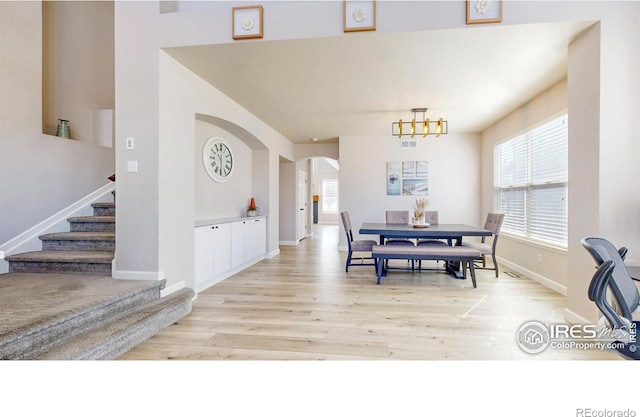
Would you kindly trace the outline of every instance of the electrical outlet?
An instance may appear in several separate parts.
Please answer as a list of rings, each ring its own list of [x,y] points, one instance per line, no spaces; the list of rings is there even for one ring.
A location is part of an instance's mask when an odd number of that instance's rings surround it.
[[[542,256],[541,254],[537,254],[537,261],[538,263],[542,263]]]

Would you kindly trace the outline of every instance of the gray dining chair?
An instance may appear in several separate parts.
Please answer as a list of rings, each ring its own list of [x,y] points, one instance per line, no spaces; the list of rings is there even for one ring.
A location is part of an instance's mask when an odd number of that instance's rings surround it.
[[[451,241],[450,239],[446,242],[442,240],[434,239],[420,239],[416,242],[418,246],[429,245],[438,245],[443,246],[451,245]],[[425,217],[425,223],[429,223],[429,225],[439,225],[439,211],[425,211],[424,215]],[[418,269],[422,271],[422,262],[421,259],[418,263]],[[438,264],[441,261],[437,261]]]
[[[386,224],[401,224],[408,225],[409,223],[410,215],[408,209],[407,211],[387,210],[385,213],[386,220]],[[406,238],[390,238],[386,239],[384,243],[388,245],[407,245],[414,246],[414,243],[410,240]]]
[[[377,268],[377,262],[371,255],[372,247],[378,243],[373,240],[354,240],[349,213],[345,211],[340,213],[347,239],[348,247],[348,253],[345,267],[345,271],[348,272],[350,266],[373,266]],[[370,256],[361,256],[355,259],[359,259],[361,263],[353,263],[353,256],[354,252],[360,252],[358,253],[368,252]],[[373,260],[373,263],[365,263],[364,260]]]
[[[425,211],[425,222],[431,225],[439,225],[439,211]],[[417,243],[419,245],[451,245],[451,242],[445,242],[441,240],[435,239],[419,239]]]
[[[410,214],[408,210],[403,211],[397,210],[387,210],[385,213],[386,220],[386,224],[401,224],[408,225],[410,218]],[[405,238],[390,238],[385,240],[384,245],[394,245],[415,246],[412,240]],[[415,261],[411,260],[412,265],[410,270],[414,270]],[[389,260],[387,259],[384,263],[388,270],[388,264]]]
[[[474,265],[475,269],[484,269],[495,270],[496,279],[499,275],[499,269],[496,257],[496,247],[501,228],[505,215],[501,213],[488,213],[484,226],[484,229],[490,230],[492,233],[492,244],[487,244],[485,235],[482,237],[481,242],[463,242],[462,245],[476,249],[481,252],[482,256],[481,264]],[[493,267],[488,267],[486,263],[486,257],[491,255]]]

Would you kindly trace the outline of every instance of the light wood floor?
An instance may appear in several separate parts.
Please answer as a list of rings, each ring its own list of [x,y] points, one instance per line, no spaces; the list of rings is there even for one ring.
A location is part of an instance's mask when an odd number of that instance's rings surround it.
[[[374,360],[378,359],[465,360],[618,359],[615,354],[598,350],[548,349],[537,355],[524,354],[516,343],[516,331],[525,322],[535,320],[545,323],[563,323],[564,297],[527,278],[510,276],[502,270],[499,278],[495,278],[493,271],[478,271],[478,288],[473,289],[470,280],[457,280],[441,271],[415,272],[391,271],[381,285],[376,285],[374,267],[351,267],[349,273],[344,272],[345,252],[337,252],[338,226],[315,226],[313,237],[305,239],[297,246],[283,246],[279,256],[263,261],[198,294],[191,314],[126,354],[120,359],[141,360],[183,359],[188,360]]]

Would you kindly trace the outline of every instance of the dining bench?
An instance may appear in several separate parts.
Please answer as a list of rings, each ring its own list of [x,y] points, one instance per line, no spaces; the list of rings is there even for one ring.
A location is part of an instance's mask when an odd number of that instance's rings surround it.
[[[464,272],[465,268],[465,264],[468,266],[474,288],[477,288],[474,265],[473,260],[483,259],[480,251],[475,249],[462,246],[450,246],[432,245],[412,246],[374,245],[372,248],[372,257],[376,260],[377,268],[377,284],[380,284],[383,273],[383,260],[396,259],[423,260],[432,260],[450,262],[460,262]]]

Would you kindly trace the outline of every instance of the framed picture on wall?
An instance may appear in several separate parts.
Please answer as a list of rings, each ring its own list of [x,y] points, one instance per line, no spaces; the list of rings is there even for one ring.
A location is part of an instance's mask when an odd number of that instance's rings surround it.
[[[424,178],[404,178],[402,188],[402,195],[411,196],[428,196],[428,179]]]
[[[402,174],[403,178],[414,178],[416,175],[416,162],[414,161],[403,161],[402,164]]]
[[[416,161],[416,177],[421,178],[427,178],[428,176],[428,161]]]
[[[344,32],[369,31],[376,30],[376,1],[344,1],[344,14],[343,18],[344,26]]]
[[[503,9],[501,0],[497,0],[493,1],[489,0],[466,0],[466,24],[491,23],[498,23],[502,21],[502,17]]]
[[[233,40],[263,38],[263,7],[259,5],[257,6],[250,6],[232,7],[233,32],[232,35]]]
[[[387,163],[387,195],[401,195],[402,187],[402,166],[401,162],[397,161],[391,161]]]

